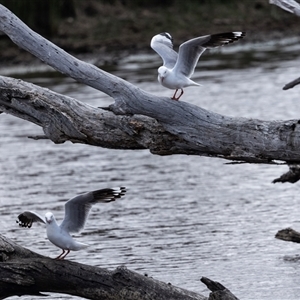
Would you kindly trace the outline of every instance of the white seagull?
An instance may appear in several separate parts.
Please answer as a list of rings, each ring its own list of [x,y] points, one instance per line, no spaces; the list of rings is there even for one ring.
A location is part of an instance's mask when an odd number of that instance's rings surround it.
[[[113,201],[125,195],[126,191],[125,187],[111,189],[111,188],[102,189],[81,194],[72,198],[65,203],[65,214],[64,219],[60,225],[58,225],[52,212],[47,212],[45,215],[45,219],[35,212],[29,211],[25,211],[18,216],[17,224],[19,222],[19,226],[31,228],[33,222],[40,222],[46,224],[47,236],[50,242],[51,242],[56,246],[62,249],[62,253],[55,259],[64,259],[69,254],[70,250],[77,251],[87,247],[89,245],[75,241],[70,234],[71,233],[79,232],[84,226],[88,217],[89,212],[92,206],[97,203],[105,203]]]
[[[173,50],[173,38],[169,33],[165,32],[154,36],[151,41],[151,46],[161,57],[163,61],[163,66],[159,67],[158,72],[158,80],[161,85],[170,89],[176,89],[172,99],[177,101],[182,96],[184,87],[193,86],[199,86],[201,85],[191,80],[190,78],[193,74],[197,63],[201,55],[205,50],[225,45],[241,39],[245,36],[245,32],[231,32],[202,36],[189,40],[180,45],[178,53]],[[179,89],[181,90],[180,96],[176,97],[176,94]]]

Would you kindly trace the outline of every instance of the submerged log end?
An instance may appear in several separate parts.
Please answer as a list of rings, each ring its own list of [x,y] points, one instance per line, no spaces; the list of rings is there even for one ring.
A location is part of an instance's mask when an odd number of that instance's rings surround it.
[[[283,90],[287,90],[292,88],[297,85],[300,84],[300,77],[286,84],[283,88]]]
[[[300,178],[300,165],[296,164],[298,165],[289,165],[289,171],[280,176],[280,177],[273,180],[272,183],[278,183],[276,182],[286,183],[284,182],[296,183]]]
[[[208,289],[212,291],[209,296],[208,300],[238,300],[238,298],[234,295],[225,287],[220,283],[216,281],[214,281],[208,278],[204,277],[203,277],[199,280],[202,282],[206,285]]]
[[[286,241],[297,242],[295,243],[300,243],[300,233],[296,231],[291,228],[288,228],[280,230],[276,233],[275,238]]]

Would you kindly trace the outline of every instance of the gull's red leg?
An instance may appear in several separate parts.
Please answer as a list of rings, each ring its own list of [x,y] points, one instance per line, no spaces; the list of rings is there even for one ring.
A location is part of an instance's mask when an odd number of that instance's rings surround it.
[[[181,91],[180,95],[176,98],[171,98],[178,101],[183,94],[184,93],[182,88]]]
[[[70,250],[67,250],[65,255],[61,257],[60,256],[60,260],[63,260],[70,252]]]
[[[176,92],[177,94],[178,89],[176,89],[174,94],[172,98],[170,99],[175,100],[177,100],[176,96]]]
[[[57,257],[54,259],[57,260],[61,259],[61,257],[65,254],[65,250],[63,249],[62,248],[62,253]]]

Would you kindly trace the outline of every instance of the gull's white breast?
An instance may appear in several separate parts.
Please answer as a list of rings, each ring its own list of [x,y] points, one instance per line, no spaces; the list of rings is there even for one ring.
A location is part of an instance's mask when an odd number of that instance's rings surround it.
[[[50,242],[62,249],[69,250],[77,251],[87,247],[88,245],[75,241],[70,234],[66,231],[61,229],[58,225],[53,222],[54,223],[48,224],[47,225],[47,236]]]

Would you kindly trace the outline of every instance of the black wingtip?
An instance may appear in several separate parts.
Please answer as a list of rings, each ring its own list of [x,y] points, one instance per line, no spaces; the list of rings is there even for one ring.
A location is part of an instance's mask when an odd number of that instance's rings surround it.
[[[171,41],[173,45],[173,39],[171,35],[167,32],[163,32],[159,34],[165,37]]]
[[[27,218],[23,213],[18,216],[18,220],[16,220],[16,223],[18,223],[20,227],[31,228],[32,226],[32,221],[33,223],[32,219]]]
[[[123,196],[124,196],[127,191],[126,187],[120,187],[117,189],[113,189],[114,192],[113,199],[117,199],[122,197]]]
[[[125,194],[127,191],[126,187],[120,187],[120,193],[122,196],[125,195]]]
[[[104,200],[104,202],[110,202],[120,198],[124,196],[127,191],[126,187],[119,187],[115,188],[109,188],[98,190],[92,192],[93,194],[94,200],[91,202],[97,202],[100,200]]]
[[[217,34],[212,35],[212,38],[215,39],[224,40],[224,43],[231,43],[240,39],[246,36],[246,32],[241,31],[237,31],[235,32],[229,32]]]
[[[246,32],[240,31],[237,31],[233,32],[228,32],[215,34],[211,35],[209,40],[201,46],[208,48],[211,48],[218,47],[226,45],[230,43],[232,43],[241,39],[246,36]]]

